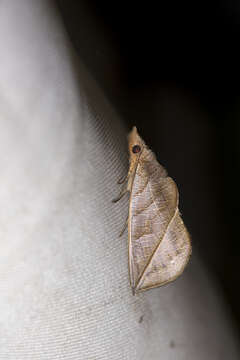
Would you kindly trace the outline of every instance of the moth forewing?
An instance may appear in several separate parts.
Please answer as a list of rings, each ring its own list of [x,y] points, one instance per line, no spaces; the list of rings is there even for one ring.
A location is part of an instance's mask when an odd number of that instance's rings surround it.
[[[157,161],[155,156],[152,151],[148,149],[134,127],[128,138],[129,143],[130,165],[129,163],[128,181],[126,190],[130,192],[129,204],[128,227],[129,264],[130,282],[134,293],[163,285],[176,279],[183,271],[188,261],[191,251],[190,238],[181,218],[178,208],[178,191],[175,182],[168,176],[166,171]]]
[[[173,217],[165,234],[158,246],[143,274],[137,286],[136,292],[142,291],[159,286],[164,285],[178,278],[182,273],[189,259],[191,252],[191,248],[189,235],[181,219],[178,208],[174,217]]]

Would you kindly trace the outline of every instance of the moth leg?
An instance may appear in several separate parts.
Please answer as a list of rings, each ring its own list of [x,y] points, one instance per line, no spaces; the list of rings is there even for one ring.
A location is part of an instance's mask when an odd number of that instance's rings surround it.
[[[112,200],[112,202],[116,203],[117,202],[128,192],[128,189],[127,188],[123,188],[118,197]]]
[[[120,237],[123,235],[128,225],[128,220],[129,216],[128,215],[124,224],[123,228],[120,233],[119,236]]]
[[[120,179],[119,179],[117,183],[119,184],[123,184],[124,183],[128,180],[129,174],[128,172],[127,175],[126,175]]]

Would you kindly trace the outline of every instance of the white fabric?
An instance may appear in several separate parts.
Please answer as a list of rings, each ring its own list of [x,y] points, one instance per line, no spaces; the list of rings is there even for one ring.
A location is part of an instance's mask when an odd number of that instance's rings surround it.
[[[168,286],[150,291],[134,297],[129,286],[127,260],[127,233],[122,239],[117,238],[127,214],[127,198],[114,205],[111,201],[118,192],[117,180],[126,173],[127,163],[125,129],[97,86],[73,53],[55,9],[46,0],[5,0],[0,3],[0,163],[1,171],[0,200],[0,360],[41,360],[45,359],[92,360],[174,360],[203,360],[239,359],[237,340],[218,292],[194,254],[187,270],[181,278]]]

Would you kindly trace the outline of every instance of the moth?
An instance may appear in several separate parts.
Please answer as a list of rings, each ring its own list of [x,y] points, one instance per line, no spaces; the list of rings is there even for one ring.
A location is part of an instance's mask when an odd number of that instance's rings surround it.
[[[167,175],[167,172],[163,166],[159,164],[154,154],[146,145],[138,133],[135,126],[128,136],[129,158],[129,170],[126,177],[117,183],[124,184],[123,188],[118,197],[112,201],[116,202],[122,198],[124,194],[130,193],[128,217],[125,225],[120,235],[120,237],[128,226],[129,269],[130,283],[132,288],[133,294],[169,283],[177,278],[183,271],[188,262],[191,252],[191,246],[190,237],[183,222],[178,208],[179,196],[177,187],[172,178]]]

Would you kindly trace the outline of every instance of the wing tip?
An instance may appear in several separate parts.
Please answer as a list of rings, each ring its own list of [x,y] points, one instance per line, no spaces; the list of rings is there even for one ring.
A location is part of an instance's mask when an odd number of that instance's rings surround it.
[[[132,286],[133,295],[140,294],[138,293],[144,292],[148,290],[161,287],[169,284],[174,282],[182,276],[185,269],[188,265],[190,260],[192,251],[192,247],[190,245],[190,247],[187,258],[185,263],[182,267],[180,271],[174,276],[161,282],[157,283],[145,284],[145,287],[143,283],[139,282],[134,289]]]

